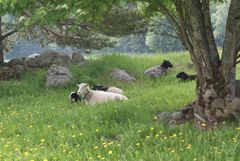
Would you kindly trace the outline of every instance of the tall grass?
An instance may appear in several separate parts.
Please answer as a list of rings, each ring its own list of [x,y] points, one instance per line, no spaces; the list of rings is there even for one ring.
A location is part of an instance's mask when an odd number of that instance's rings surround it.
[[[73,79],[70,86],[66,88],[62,88],[46,89],[44,85],[46,71],[42,70],[38,71],[34,74],[28,73],[19,81],[0,82],[0,160],[76,160],[83,161],[87,160],[132,161],[141,160],[152,161],[161,160],[178,161],[209,160],[213,161],[226,160],[239,160],[240,156],[240,149],[239,145],[240,133],[239,122],[234,126],[228,124],[222,128],[207,132],[198,131],[191,123],[174,128],[170,128],[156,121],[156,117],[159,112],[166,111],[172,111],[194,100],[195,96],[194,92],[195,82],[182,83],[177,81],[175,77],[178,71],[184,70],[190,73],[194,73],[194,69],[189,66],[189,58],[185,53],[175,53],[167,55],[152,55],[130,56],[117,54],[102,56],[91,59],[85,64],[81,66],[69,66],[69,68],[74,74],[75,79]],[[77,88],[75,84],[80,82],[97,83],[108,85],[114,85],[123,89],[130,101],[125,102],[111,102],[91,107],[86,106],[82,103],[71,103],[68,99],[68,94]],[[151,79],[143,75],[143,71],[147,68],[152,66],[161,64],[164,58],[172,61],[174,65],[173,69],[167,76],[157,79]],[[109,77],[109,73],[115,68],[120,68],[125,70],[134,75],[138,80],[133,83],[123,83],[114,81]]]

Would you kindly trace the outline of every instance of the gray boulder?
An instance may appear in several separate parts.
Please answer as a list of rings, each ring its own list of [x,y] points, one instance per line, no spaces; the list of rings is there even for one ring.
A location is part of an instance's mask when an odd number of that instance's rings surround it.
[[[55,51],[48,50],[50,51],[45,51],[44,53],[40,55],[35,58],[37,62],[39,65],[39,67],[48,67],[52,65],[52,64],[61,65],[65,65],[69,63],[70,63],[71,60],[69,56],[67,55],[62,54]]]
[[[144,71],[144,74],[154,78],[160,77],[167,74],[167,69],[164,68],[160,66],[156,66],[152,67]]]
[[[41,55],[37,53],[35,53],[30,55],[26,58],[35,58]]]
[[[16,72],[16,70],[14,68],[10,67],[4,67],[0,68],[0,80],[7,81],[7,80],[18,79],[21,77],[21,73]]]
[[[110,75],[112,79],[120,81],[127,82],[135,81],[137,79],[127,73],[125,70],[117,69],[116,69],[112,71]]]
[[[18,65],[24,65],[24,59],[26,58],[14,58],[10,60],[7,64],[7,66],[12,67]]]
[[[83,55],[79,52],[73,52],[72,54],[72,58],[71,62],[74,64],[83,64],[85,61],[85,59]]]
[[[68,86],[70,81],[72,77],[72,74],[71,73],[67,68],[53,64],[48,70],[46,81],[46,87],[64,87]]]
[[[39,63],[37,62],[36,58],[27,57],[24,61],[24,65],[31,68],[38,67],[39,67]]]

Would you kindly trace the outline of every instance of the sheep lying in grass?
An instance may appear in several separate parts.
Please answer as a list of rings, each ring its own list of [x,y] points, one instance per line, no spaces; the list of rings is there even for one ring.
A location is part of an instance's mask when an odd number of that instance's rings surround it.
[[[109,92],[120,94],[124,94],[124,92],[120,89],[116,87],[112,87],[111,85],[111,87],[100,85],[92,85],[92,90],[97,90]]]
[[[167,74],[168,70],[168,68],[173,68],[173,66],[171,62],[167,60],[164,60],[162,64],[159,66],[155,66],[148,69],[144,71],[145,76],[146,75],[150,75],[148,76],[155,78],[160,77]]]
[[[128,100],[128,98],[126,96],[119,94],[109,92],[101,91],[97,91],[91,90],[88,84],[86,83],[82,83],[76,86],[80,87],[79,88],[77,93],[79,94],[82,99],[83,97],[83,99],[87,105],[93,105],[110,101],[124,100]]]
[[[71,92],[69,96],[69,98],[71,101],[72,102],[76,102],[80,101],[81,103],[81,97],[76,93],[78,92]]]
[[[179,72],[176,76],[177,79],[181,78],[180,79],[183,81],[194,80],[198,77],[195,75],[190,75],[184,72]]]

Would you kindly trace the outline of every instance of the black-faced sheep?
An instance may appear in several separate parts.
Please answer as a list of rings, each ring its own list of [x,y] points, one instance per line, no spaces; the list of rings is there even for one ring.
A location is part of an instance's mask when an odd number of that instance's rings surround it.
[[[116,87],[111,87],[100,85],[92,85],[92,88],[90,89],[95,90],[99,90],[109,92],[120,94],[124,94],[124,92],[120,89]]]
[[[190,75],[184,72],[179,72],[176,76],[177,79],[181,78],[180,79],[183,81],[194,80],[198,77],[195,75]]]
[[[79,88],[77,93],[79,94],[82,99],[83,97],[83,99],[87,105],[95,105],[101,103],[107,102],[113,100],[111,101],[124,100],[128,100],[128,98],[127,97],[123,95],[110,92],[101,91],[97,91],[91,90],[88,84],[86,83],[82,83],[77,85]]]
[[[165,61],[161,64],[161,67],[166,69],[171,68],[173,68],[173,66],[171,62],[167,60],[163,60]]]
[[[167,60],[164,60],[162,64],[159,66],[155,66],[148,69],[144,71],[144,74],[148,75],[154,78],[156,78],[167,74],[168,70],[168,68],[172,68],[173,66],[171,62]]]
[[[78,92],[71,92],[69,96],[69,98],[71,101],[72,102],[76,102],[80,101],[81,103],[81,97],[76,93]]]

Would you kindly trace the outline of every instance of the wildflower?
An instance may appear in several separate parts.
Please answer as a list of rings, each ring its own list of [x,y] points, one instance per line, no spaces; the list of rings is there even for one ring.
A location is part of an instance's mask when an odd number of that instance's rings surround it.
[[[97,158],[101,158],[101,155],[98,155]]]
[[[156,116],[154,116],[154,120],[157,120],[158,117]]]
[[[140,133],[143,131],[139,130],[136,132]]]
[[[152,131],[155,129],[152,127],[151,130]]]
[[[32,158],[30,161],[34,161]]]
[[[96,149],[98,149],[98,146],[93,147]]]
[[[240,127],[237,127],[236,130],[240,130]]]
[[[96,132],[99,132],[99,129],[97,127]]]
[[[45,139],[41,139],[41,143],[45,142]]]
[[[33,128],[33,125],[30,125],[29,128]]]
[[[175,134],[173,134],[173,137],[177,137],[177,135]]]
[[[137,146],[140,146],[140,143],[136,143]]]
[[[79,133],[79,136],[83,136],[83,133]]]
[[[146,139],[149,139],[150,137],[151,136],[146,136]]]
[[[112,153],[111,149],[109,152],[108,150],[108,154],[112,154]]]
[[[46,127],[50,128],[53,126],[49,125]]]
[[[204,127],[207,125],[204,123],[202,123],[201,126]]]
[[[77,144],[77,147],[80,147],[80,144]]]
[[[75,138],[76,136],[77,135],[72,135],[72,138]]]
[[[176,151],[173,149],[170,151],[173,153]]]
[[[42,160],[45,161],[49,161],[46,159]]]
[[[179,134],[180,136],[183,135],[181,132]]]
[[[159,133],[160,134],[162,134],[164,132],[160,130]]]
[[[155,137],[159,137],[158,133],[157,135],[156,133]]]
[[[27,156],[30,154],[28,152],[24,152],[24,155]]]

